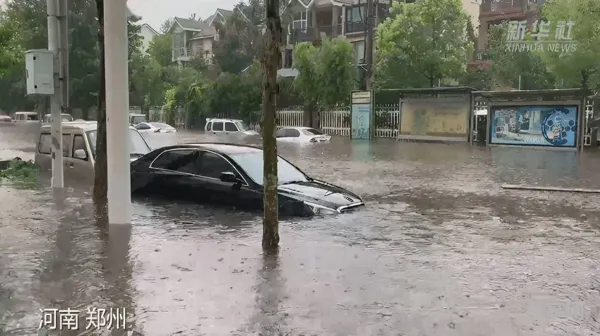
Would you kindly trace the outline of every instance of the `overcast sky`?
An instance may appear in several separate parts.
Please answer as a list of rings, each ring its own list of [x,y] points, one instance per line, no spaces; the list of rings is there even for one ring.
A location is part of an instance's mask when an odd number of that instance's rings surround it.
[[[197,17],[205,18],[213,14],[217,8],[230,9],[240,1],[238,0],[150,0],[128,0],[128,6],[135,14],[142,17],[142,21],[151,25],[154,29],[159,30],[163,22],[170,17],[182,17],[186,18],[195,13]]]

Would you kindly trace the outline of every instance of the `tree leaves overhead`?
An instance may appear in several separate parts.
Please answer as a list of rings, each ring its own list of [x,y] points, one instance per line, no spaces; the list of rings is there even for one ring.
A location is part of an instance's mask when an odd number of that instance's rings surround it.
[[[377,42],[378,58],[376,79],[379,86],[394,87],[434,87],[440,80],[455,79],[460,78],[464,72],[466,60],[472,51],[473,45],[468,40],[466,29],[469,17],[462,9],[461,0],[424,0],[413,3],[402,3],[394,2],[391,11],[391,16],[378,27],[377,34]]]
[[[561,86],[568,87],[587,87],[596,91],[600,90],[600,26],[596,23],[600,15],[600,1],[594,0],[554,0],[545,2],[543,10],[544,17],[554,25],[560,21],[573,21],[574,25],[572,29],[572,39],[577,42],[577,48],[575,52],[567,53],[547,52],[543,53],[543,59],[560,82]]]
[[[301,43],[295,46],[293,58],[294,62],[293,67],[298,70],[299,74],[293,83],[296,90],[304,99],[307,105],[325,108],[348,101],[351,90],[356,86],[358,68],[356,63],[354,50],[351,43],[344,39],[336,38],[332,40],[325,39],[318,48],[309,43]]]
[[[215,43],[213,48],[214,60],[222,72],[236,73],[240,72],[252,64],[253,60],[258,59],[262,54],[264,47],[264,36],[260,27],[252,22],[239,11],[236,9],[223,25],[217,26],[219,38]]]

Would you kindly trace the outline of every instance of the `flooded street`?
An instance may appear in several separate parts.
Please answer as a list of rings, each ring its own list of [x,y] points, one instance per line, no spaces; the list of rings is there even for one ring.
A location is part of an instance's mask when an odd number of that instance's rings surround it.
[[[401,335],[419,336],[596,335],[600,334],[600,195],[502,190],[502,183],[569,187],[600,188],[600,152],[590,152],[580,156],[576,152],[458,145],[407,143],[379,139],[371,143],[334,138],[330,144],[280,145],[278,152],[308,174],[346,188],[363,196],[367,206],[357,212],[331,217],[288,220],[280,222],[281,250],[278,257],[261,255],[261,214],[171,201],[135,201],[133,225],[106,228],[95,221],[89,186],[68,188],[65,195],[53,195],[46,180],[43,187],[33,190],[0,185],[0,335],[38,335],[42,309],[80,309],[80,332],[62,330],[62,335],[94,335],[96,330],[85,330],[87,307],[127,309],[127,327],[137,335],[160,336],[171,335],[292,335],[296,336]],[[32,159],[35,149],[35,133],[16,127],[0,127],[0,159]],[[149,138],[150,145],[208,140],[203,134],[179,132],[176,137]],[[127,335],[123,330],[114,329],[112,335]]]

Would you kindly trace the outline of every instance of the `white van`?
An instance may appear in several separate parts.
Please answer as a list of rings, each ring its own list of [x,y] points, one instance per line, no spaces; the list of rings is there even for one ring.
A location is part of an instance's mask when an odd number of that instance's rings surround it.
[[[249,128],[248,125],[241,120],[237,119],[208,118],[206,120],[205,130],[206,134],[213,135],[258,135],[259,133]]]
[[[74,177],[80,179],[88,179],[93,178],[96,153],[97,127],[97,121],[84,121],[80,122],[63,122],[62,126],[63,160],[65,168],[64,173],[65,177]],[[51,152],[52,142],[50,125],[45,125],[40,128],[40,133],[37,145],[35,157],[35,162],[43,172],[50,170],[52,165]],[[151,151],[151,149],[141,135],[132,127],[130,127],[130,144],[131,162]]]
[[[141,114],[131,113],[129,115],[129,121],[130,125],[134,126],[140,123],[148,121],[145,114]]]
[[[13,116],[13,120],[18,123],[27,122],[29,123],[34,122],[39,122],[38,112],[24,112],[20,111],[22,112],[15,112]]]
[[[74,120],[74,118],[69,114],[61,114],[61,121],[64,122],[69,122]],[[45,124],[49,124],[52,122],[52,118],[51,114],[46,114],[43,119],[43,123]]]

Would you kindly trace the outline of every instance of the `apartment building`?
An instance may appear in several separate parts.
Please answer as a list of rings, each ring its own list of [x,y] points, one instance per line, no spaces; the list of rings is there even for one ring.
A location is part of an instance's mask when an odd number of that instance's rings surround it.
[[[365,55],[366,17],[366,0],[291,0],[283,15],[288,15],[291,22],[288,32],[287,44],[282,56],[282,68],[290,68],[293,62],[292,57],[294,45],[301,42],[312,42],[316,43],[323,38],[344,37],[353,44],[356,55],[357,64],[363,64]],[[375,28],[389,16],[389,11],[393,1],[412,2],[416,0],[389,0],[387,1],[377,1],[375,9]],[[461,0],[465,12],[469,15],[474,27],[479,27],[479,14],[480,0]]]
[[[282,68],[291,68],[293,49],[294,45],[303,42],[311,42],[316,43],[325,38],[344,37],[353,44],[358,65],[364,63],[365,50],[366,16],[366,0],[291,0],[282,15],[288,16],[290,24],[287,30],[287,38],[282,57],[283,63]],[[389,15],[390,1],[375,3],[375,27]]]
[[[478,40],[476,53],[473,61],[469,62],[469,67],[491,66],[492,62],[490,56],[486,51],[488,44],[489,33],[490,28],[505,21],[511,21],[515,20],[520,21],[527,20],[529,25],[534,22],[540,11],[545,0],[483,0],[480,7],[479,18]]]
[[[218,24],[224,24],[227,19],[233,14],[232,10],[217,9],[215,13],[204,20],[188,19],[175,17],[169,31],[172,37],[172,61],[180,63],[183,62],[189,62],[192,58],[197,57],[204,59],[207,64],[213,64],[213,46],[215,41],[218,41],[219,36],[217,30]]]

